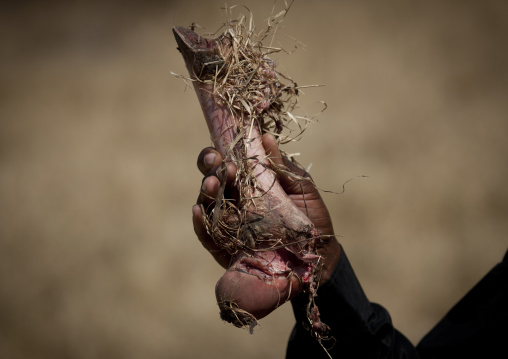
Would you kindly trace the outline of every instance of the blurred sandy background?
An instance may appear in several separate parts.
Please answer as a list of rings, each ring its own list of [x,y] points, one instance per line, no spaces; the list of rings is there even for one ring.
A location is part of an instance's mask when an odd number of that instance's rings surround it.
[[[195,22],[213,32],[223,20],[222,1],[14,2],[1,6],[0,25],[0,358],[282,358],[294,320],[288,304],[263,321],[253,335],[220,321],[213,288],[222,271],[196,242],[191,225],[191,210],[202,179],[194,165],[198,152],[210,142],[197,100],[170,71],[186,74],[170,28]],[[294,55],[277,57],[280,67],[300,84],[325,84],[323,88],[307,90],[301,101],[304,112],[314,113],[322,99],[330,106],[301,141],[285,150],[302,153],[300,159],[323,189],[340,191],[344,182],[361,174],[370,176],[349,182],[343,195],[325,195],[342,242],[370,299],[388,307],[396,324],[415,344],[477,280],[501,259],[507,248],[508,176],[508,83],[506,35],[508,31],[508,7],[504,1],[350,1],[296,1],[278,34],[288,44],[290,35],[304,43]],[[246,1],[261,28],[272,10],[272,1]]]

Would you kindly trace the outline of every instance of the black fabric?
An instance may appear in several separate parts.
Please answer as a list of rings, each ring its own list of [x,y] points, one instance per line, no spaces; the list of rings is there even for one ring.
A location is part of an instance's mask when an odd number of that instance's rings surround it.
[[[417,347],[421,358],[453,358],[458,357],[495,358],[508,358],[508,251],[503,261],[494,267],[463,299],[459,301],[437,325],[425,336]]]
[[[292,302],[294,314],[297,322],[291,334],[287,349],[286,358],[375,358],[438,358],[471,357],[508,358],[508,311],[508,252],[504,259],[475,286],[421,342],[417,348],[402,334],[393,327],[389,313],[385,308],[367,299],[343,250],[341,257],[330,279],[319,288],[316,301],[320,311],[322,321],[330,326],[335,341],[318,341],[309,334],[306,316],[306,297],[298,296]]]

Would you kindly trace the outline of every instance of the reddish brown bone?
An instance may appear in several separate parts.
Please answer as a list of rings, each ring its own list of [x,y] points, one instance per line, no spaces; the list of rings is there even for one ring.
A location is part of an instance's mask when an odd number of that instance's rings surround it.
[[[256,176],[257,188],[239,189],[243,193],[256,198],[246,203],[244,222],[239,233],[239,242],[247,244],[234,256],[234,262],[217,284],[216,291],[222,318],[239,326],[255,324],[255,320],[266,315],[302,290],[312,285],[313,279],[306,283],[299,278],[314,278],[318,257],[314,249],[314,242],[319,236],[319,232],[301,210],[297,208],[287,196],[271,171],[261,140],[261,134],[256,122],[249,116],[235,116],[227,106],[219,104],[214,95],[213,81],[202,81],[219,72],[224,65],[224,59],[231,49],[231,41],[228,36],[222,35],[215,39],[206,39],[185,27],[175,27],[173,31],[191,77],[215,147],[226,162],[232,159],[232,149],[236,146],[245,146],[245,158],[235,158],[236,161],[248,160],[250,170]],[[271,250],[262,244],[266,240],[280,239],[281,249]]]

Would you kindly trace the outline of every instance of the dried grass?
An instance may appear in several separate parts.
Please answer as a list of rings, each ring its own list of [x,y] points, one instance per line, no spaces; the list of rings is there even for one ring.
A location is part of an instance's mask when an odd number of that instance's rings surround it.
[[[292,3],[285,3],[285,7],[275,15],[268,18],[266,27],[260,31],[256,32],[252,13],[248,8],[244,7],[249,13],[248,17],[241,13],[235,20],[233,12],[238,6],[225,7],[226,21],[220,30],[231,40],[232,50],[221,54],[221,65],[215,74],[201,80],[207,82],[213,82],[215,96],[219,105],[226,105],[233,114],[239,118],[249,117],[251,121],[250,126],[257,124],[263,133],[272,133],[282,144],[299,139],[309,123],[313,122],[315,116],[299,116],[294,113],[298,106],[299,89],[320,85],[300,86],[287,75],[276,70],[276,63],[268,56],[279,53],[292,53],[280,47],[273,46],[276,32],[288,13]],[[265,40],[270,40],[270,45],[264,45]],[[283,135],[283,129],[289,130]]]

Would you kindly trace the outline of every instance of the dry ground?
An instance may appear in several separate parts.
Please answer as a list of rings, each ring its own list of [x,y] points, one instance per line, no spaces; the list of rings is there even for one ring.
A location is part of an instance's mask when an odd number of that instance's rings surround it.
[[[0,11],[0,357],[5,358],[282,358],[293,321],[289,304],[274,313],[251,335],[219,321],[213,286],[222,272],[194,238],[189,214],[202,180],[194,164],[199,150],[210,143],[195,95],[169,72],[186,73],[171,32],[171,26],[197,23],[214,32],[222,20],[221,1],[14,2]],[[507,4],[502,1],[321,1],[297,1],[279,33],[284,44],[292,44],[289,35],[304,43],[294,55],[277,58],[280,65],[300,84],[326,84],[323,88],[308,90],[301,100],[304,112],[315,112],[319,99],[327,101],[329,108],[301,141],[285,149],[303,153],[300,159],[323,189],[340,190],[346,180],[362,175],[371,176],[349,182],[343,195],[325,195],[337,230],[369,298],[389,308],[396,326],[415,342],[507,251],[508,203],[508,140]],[[272,1],[245,1],[261,26],[271,11]]]

